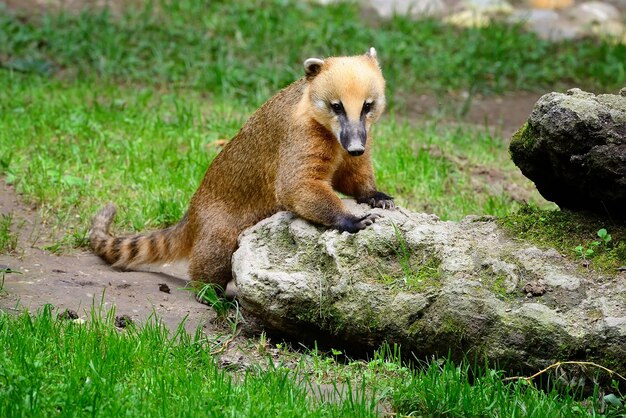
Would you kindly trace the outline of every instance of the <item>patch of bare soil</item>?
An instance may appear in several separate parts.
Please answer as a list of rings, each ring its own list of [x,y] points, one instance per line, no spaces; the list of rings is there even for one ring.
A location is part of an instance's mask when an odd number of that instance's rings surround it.
[[[223,325],[214,323],[215,315],[211,309],[197,302],[193,293],[187,290],[187,280],[185,270],[179,266],[165,266],[156,271],[116,271],[96,256],[85,251],[62,255],[55,255],[42,249],[41,226],[36,211],[23,205],[12,187],[0,180],[0,214],[13,216],[14,233],[18,234],[18,249],[10,254],[0,254],[0,264],[8,267],[16,273],[5,274],[4,290],[0,296],[0,310],[16,312],[26,309],[33,312],[50,303],[61,313],[74,310],[80,318],[88,319],[93,305],[97,310],[101,307],[107,310],[115,306],[117,315],[133,322],[143,323],[154,313],[171,329],[175,329],[187,315],[186,329],[192,333],[200,324],[207,332],[223,330]]]
[[[426,120],[438,119],[448,123],[457,123],[482,127],[488,129],[494,134],[502,137],[507,140],[526,122],[534,105],[543,93],[526,92],[520,91],[497,96],[474,96],[469,100],[461,94],[454,94],[441,98],[428,94],[409,96],[402,94],[401,99],[407,103],[403,114],[411,120],[428,119]]]

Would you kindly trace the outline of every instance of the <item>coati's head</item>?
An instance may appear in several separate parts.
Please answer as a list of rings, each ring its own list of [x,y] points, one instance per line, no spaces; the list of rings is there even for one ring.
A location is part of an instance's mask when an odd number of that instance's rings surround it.
[[[385,107],[385,82],[376,57],[376,52],[373,47],[365,54],[360,56],[344,57],[334,57],[323,60],[316,58],[309,58],[304,63],[305,72],[308,83],[308,94],[309,108],[314,119],[323,126],[332,132],[344,149],[352,156],[358,156],[364,154],[367,135],[372,124],[379,118]]]

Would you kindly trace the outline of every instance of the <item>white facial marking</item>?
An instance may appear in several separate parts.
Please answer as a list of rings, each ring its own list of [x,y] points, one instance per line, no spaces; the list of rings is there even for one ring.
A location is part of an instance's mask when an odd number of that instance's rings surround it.
[[[326,109],[326,105],[324,101],[324,100],[319,99],[315,99],[314,102],[315,106],[320,109]]]
[[[340,131],[341,133],[340,127],[334,127],[333,130],[333,134],[334,134],[336,138],[338,143],[341,144],[340,137]]]

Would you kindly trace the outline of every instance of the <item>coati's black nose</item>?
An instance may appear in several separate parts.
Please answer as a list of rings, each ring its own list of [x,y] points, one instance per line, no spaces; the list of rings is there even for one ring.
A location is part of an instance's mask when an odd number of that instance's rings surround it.
[[[363,154],[364,152],[364,150],[356,150],[352,151],[349,151],[349,154],[352,156],[359,156]]]

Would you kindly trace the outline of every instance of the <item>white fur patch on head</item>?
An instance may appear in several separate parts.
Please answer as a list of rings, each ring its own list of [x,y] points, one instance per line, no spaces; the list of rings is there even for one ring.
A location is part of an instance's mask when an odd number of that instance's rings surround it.
[[[321,70],[322,66],[324,63],[324,61],[318,58],[308,58],[308,59],[304,61],[305,76],[309,77],[313,77],[317,75]]]
[[[371,57],[376,59],[377,57],[376,49],[374,47],[370,47],[369,50],[366,55],[370,56]]]
[[[315,106],[320,109],[322,110],[326,109],[326,104],[324,100],[320,99],[315,99],[314,102]]]

